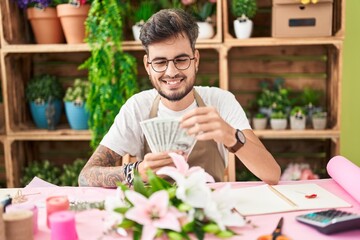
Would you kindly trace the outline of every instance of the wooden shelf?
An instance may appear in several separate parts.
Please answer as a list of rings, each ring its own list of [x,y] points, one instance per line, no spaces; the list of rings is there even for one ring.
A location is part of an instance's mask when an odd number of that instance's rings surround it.
[[[260,138],[265,139],[328,139],[339,138],[340,136],[340,131],[338,130],[315,130],[309,129],[307,130],[254,130],[255,134]]]
[[[31,141],[35,140],[40,141],[80,141],[85,140],[83,141],[91,140],[91,132],[88,130],[80,130],[64,129],[49,131],[51,130],[43,130],[37,129],[35,130],[31,130],[23,131],[8,133],[8,136],[9,140],[27,140]]]

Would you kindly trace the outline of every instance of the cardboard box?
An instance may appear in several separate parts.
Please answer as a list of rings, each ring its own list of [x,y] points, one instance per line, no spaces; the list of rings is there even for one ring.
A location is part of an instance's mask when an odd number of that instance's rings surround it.
[[[332,36],[332,24],[333,4],[333,0],[320,0],[315,4],[311,3],[304,5],[301,4],[300,0],[273,0],[272,15],[272,37],[315,37]]]

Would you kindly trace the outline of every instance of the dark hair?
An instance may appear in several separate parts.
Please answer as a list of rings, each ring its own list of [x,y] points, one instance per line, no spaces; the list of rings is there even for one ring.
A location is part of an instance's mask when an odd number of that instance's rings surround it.
[[[145,23],[141,29],[140,34],[140,39],[144,47],[147,54],[148,54],[148,46],[152,43],[160,42],[174,36],[176,37],[185,33],[189,40],[193,51],[195,50],[195,43],[198,36],[198,26],[193,16],[181,9],[163,9],[156,13]]]

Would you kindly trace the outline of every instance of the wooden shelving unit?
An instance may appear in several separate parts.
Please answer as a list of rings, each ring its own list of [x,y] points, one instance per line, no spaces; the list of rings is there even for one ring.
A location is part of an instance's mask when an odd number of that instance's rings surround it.
[[[290,76],[289,86],[296,91],[307,85],[323,91],[325,95],[325,104],[329,114],[329,125],[327,129],[319,131],[308,128],[303,131],[286,130],[282,131],[273,131],[269,129],[254,132],[262,139],[267,147],[281,164],[291,160],[300,161],[326,162],[332,156],[339,153],[340,137],[342,58],[344,32],[345,0],[334,0],[333,35],[329,37],[313,38],[272,38],[270,33],[271,17],[271,0],[258,0],[258,5],[261,10],[254,21],[255,29],[253,38],[242,40],[234,39],[232,29],[233,16],[229,13],[229,0],[219,0],[215,19],[216,33],[213,39],[199,41],[196,47],[200,49],[201,59],[199,78],[209,79],[211,83],[234,93],[241,104],[246,107],[248,99],[254,98],[255,93],[259,91],[257,84],[261,79],[283,74]],[[46,148],[62,148],[62,146],[88,142],[91,138],[91,132],[71,130],[64,116],[55,131],[37,129],[32,122],[24,95],[25,84],[36,74],[45,73],[57,75],[66,83],[75,77],[88,75],[85,70],[78,71],[76,67],[91,55],[88,44],[52,44],[44,45],[34,44],[31,39],[31,31],[24,15],[11,0],[1,1],[0,54],[1,77],[5,122],[0,137],[6,171],[7,187],[17,187],[20,183],[21,171],[27,162],[45,155]],[[123,43],[123,49],[133,54],[139,61],[138,67],[139,79],[146,77],[141,61],[144,51],[139,42],[126,39]],[[289,60],[281,61],[271,60],[271,56],[299,56],[306,55],[323,56],[312,62]],[[227,179],[234,182],[236,165],[234,155],[230,155]],[[301,78],[294,77],[295,73],[305,76]],[[306,155],[295,151],[304,151],[305,148]],[[57,161],[61,161],[61,157],[56,156]],[[261,26],[259,32],[256,26]],[[69,162],[68,156],[63,156]]]

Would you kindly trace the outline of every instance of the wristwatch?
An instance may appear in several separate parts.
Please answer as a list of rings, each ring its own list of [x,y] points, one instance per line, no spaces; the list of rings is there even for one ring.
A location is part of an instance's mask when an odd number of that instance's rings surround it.
[[[237,141],[234,146],[230,147],[227,147],[228,151],[232,153],[236,153],[245,143],[246,142],[246,138],[242,131],[241,132],[238,128],[237,130],[236,128],[235,137]]]

